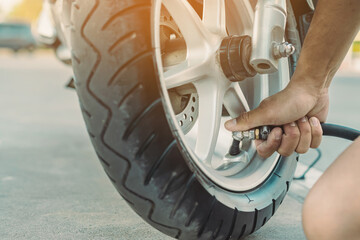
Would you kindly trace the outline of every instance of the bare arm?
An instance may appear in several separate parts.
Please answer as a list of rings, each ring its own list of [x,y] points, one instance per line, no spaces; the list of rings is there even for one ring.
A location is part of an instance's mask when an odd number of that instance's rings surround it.
[[[344,58],[352,42],[359,30],[360,26],[360,0],[319,0],[313,19],[302,50],[298,66],[294,80],[298,80],[315,86],[320,88],[329,87],[332,79]],[[312,78],[304,78],[303,75],[311,77]]]

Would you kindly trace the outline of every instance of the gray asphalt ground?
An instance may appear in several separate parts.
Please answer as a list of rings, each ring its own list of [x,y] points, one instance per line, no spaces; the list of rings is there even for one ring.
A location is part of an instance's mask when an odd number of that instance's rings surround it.
[[[57,61],[51,54],[39,53],[32,55],[23,54],[16,56],[0,52],[0,203],[0,239],[163,239],[169,239],[146,224],[130,209],[111,184],[104,173],[92,148],[84,126],[75,92],[64,87],[71,74],[71,70]],[[301,209],[304,193],[297,193],[297,183],[293,183],[291,192],[271,221],[255,234],[247,238],[255,240],[266,239],[305,239],[301,225]],[[351,74],[344,77],[338,76],[334,81],[332,92],[332,103],[328,121],[343,124],[360,129],[360,103],[358,96],[360,85],[360,77]],[[315,168],[322,172],[349,143],[342,140],[325,139],[321,147],[324,157]],[[315,152],[308,152],[301,161],[307,165],[315,156]]]

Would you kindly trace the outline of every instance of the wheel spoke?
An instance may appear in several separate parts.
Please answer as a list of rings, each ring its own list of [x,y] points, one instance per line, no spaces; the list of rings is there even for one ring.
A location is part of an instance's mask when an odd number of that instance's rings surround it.
[[[250,111],[250,109],[247,101],[238,83],[232,83],[230,87],[225,94],[224,99],[224,105],[231,117],[234,118],[238,117],[241,113],[245,112]]]
[[[285,88],[289,82],[289,74],[288,59],[286,58],[281,58],[279,61],[279,69],[277,73],[270,74],[269,77],[269,94],[270,96],[275,94],[279,92],[279,90],[281,90]],[[280,78],[279,76],[280,74]]]
[[[195,149],[195,153],[203,162],[210,163],[215,147],[217,140],[220,126],[222,109],[224,93],[224,88],[219,81],[210,81],[207,79],[198,81],[195,84],[199,97],[199,108],[198,125],[198,129]]]
[[[252,36],[253,25],[254,13],[252,9],[251,3],[247,0],[236,1],[232,0],[233,1],[227,1],[226,4],[227,13],[225,15],[230,16],[233,18],[231,22],[231,24],[227,25],[227,31],[228,31],[230,35],[247,35]],[[227,20],[230,20],[229,19],[227,16]]]
[[[217,34],[221,36],[225,36],[227,35],[226,26],[226,15],[225,4],[225,0],[204,0],[203,3],[203,21],[206,28],[213,33]]]
[[[243,26],[243,34],[252,35],[253,28],[254,12],[252,11],[252,7],[250,1],[248,0],[244,0],[240,1],[234,1],[240,5],[241,5],[242,9],[241,14],[246,14],[249,16],[247,17],[243,17],[241,22]]]
[[[198,80],[203,79],[207,76],[209,71],[210,65],[207,61],[194,66],[189,66],[188,61],[179,64],[168,69],[168,71],[164,72],[164,76],[165,82],[167,89],[169,89],[181,86],[190,83],[192,83]]]
[[[196,12],[188,2],[184,0],[162,0],[162,2],[171,15],[174,19],[180,30],[185,40],[187,48],[187,59],[190,65],[193,65],[197,63],[201,62],[208,57],[209,53],[216,51],[219,40],[214,34],[207,30],[200,18]]]

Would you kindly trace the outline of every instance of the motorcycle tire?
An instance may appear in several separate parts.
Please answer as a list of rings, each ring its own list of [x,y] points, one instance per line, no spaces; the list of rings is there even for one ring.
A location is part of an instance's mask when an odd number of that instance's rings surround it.
[[[183,153],[184,149],[178,144],[167,119],[158,85],[158,76],[152,39],[152,1],[146,0],[75,0],[72,5],[72,58],[76,88],[87,129],[97,155],[107,175],[120,194],[134,211],[153,227],[170,236],[179,239],[240,239],[258,230],[272,217],[285,197],[291,183],[296,165],[297,155],[281,157],[275,170],[263,184],[255,189],[244,193],[236,193],[221,189],[226,194],[234,194],[247,199],[252,208],[231,207],[205,190],[209,181],[202,181],[203,177],[196,167],[189,165]]]

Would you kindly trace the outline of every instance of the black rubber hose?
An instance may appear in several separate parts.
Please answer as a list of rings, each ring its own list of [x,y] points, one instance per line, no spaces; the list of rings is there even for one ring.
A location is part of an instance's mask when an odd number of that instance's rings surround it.
[[[360,131],[351,128],[338,125],[334,124],[323,123],[321,124],[323,131],[323,136],[329,136],[336,137],[353,141],[360,136]],[[239,146],[240,141],[234,139],[231,146],[229,150],[229,154],[232,156],[235,156],[241,153]]]
[[[360,136],[360,131],[350,128],[334,124],[323,123],[321,124],[323,131],[323,135],[325,136],[329,136],[341,138],[353,141]]]

